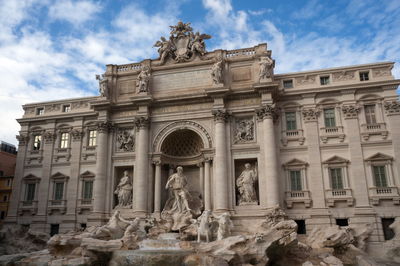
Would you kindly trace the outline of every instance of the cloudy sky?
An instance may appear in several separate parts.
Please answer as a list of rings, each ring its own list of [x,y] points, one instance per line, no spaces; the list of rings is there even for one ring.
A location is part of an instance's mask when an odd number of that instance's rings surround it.
[[[214,36],[207,43],[207,50],[244,48],[266,41],[276,63],[275,73],[279,73],[384,61],[400,61],[400,0],[337,0],[333,1],[315,0],[298,0],[288,1],[280,0],[246,1],[214,0],[163,0],[157,1],[109,0],[0,0],[0,139],[15,144],[19,126],[15,119],[22,116],[21,104],[75,97],[98,95],[98,88],[95,74],[104,73],[106,64],[123,64],[156,57],[156,49],[151,47],[161,36],[169,36],[169,25],[175,25],[177,21],[191,22],[194,29]],[[393,70],[395,77],[400,79],[400,66],[398,62]]]

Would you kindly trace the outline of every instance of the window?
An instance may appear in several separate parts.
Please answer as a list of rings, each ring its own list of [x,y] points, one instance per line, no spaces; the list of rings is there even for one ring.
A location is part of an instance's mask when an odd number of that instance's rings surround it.
[[[69,105],[63,105],[63,110],[62,108],[63,112],[70,112],[71,110],[71,106]]]
[[[55,183],[54,184],[54,200],[62,200],[63,198],[64,186],[64,182],[57,182]]]
[[[348,220],[349,219],[336,219],[336,225],[340,226],[340,227],[344,226],[348,226],[349,225]]]
[[[62,133],[61,136],[60,144],[60,148],[68,148],[69,140],[69,133]]]
[[[1,211],[0,214],[0,218],[2,221],[5,217],[5,211]]]
[[[33,146],[33,150],[40,150],[41,146],[42,136],[40,135],[35,135],[34,138]]]
[[[369,72],[361,72],[359,73],[360,79],[360,81],[368,81],[369,79]]]
[[[7,202],[8,201],[8,197],[9,196],[5,195],[3,197],[3,202]]]
[[[89,133],[88,146],[92,147],[95,146],[96,146],[96,141],[97,131],[95,130],[90,130]]]
[[[364,107],[366,122],[368,124],[376,124],[375,107],[375,105],[365,105]]]
[[[321,77],[320,78],[320,84],[323,85],[328,85],[329,83],[329,76],[323,76]]]
[[[11,179],[7,179],[7,186],[10,187],[11,185]]]
[[[286,130],[295,130],[297,129],[296,118],[296,113],[294,112],[287,112],[285,113],[286,123]]]
[[[43,115],[44,113],[44,108],[37,108],[36,111],[36,115]]]
[[[83,192],[82,198],[87,200],[91,200],[92,198],[93,185],[93,181],[84,181],[83,183],[83,187],[82,194]]]
[[[283,88],[293,88],[293,80],[284,80],[283,83]]]
[[[383,218],[381,219],[382,223],[382,226],[385,240],[389,240],[393,239],[394,235],[395,235],[393,230],[389,227],[394,221],[394,218]]]
[[[331,188],[334,190],[338,190],[343,189],[344,185],[343,187],[342,170],[342,168],[330,168],[329,171],[330,172]]]
[[[386,177],[385,166],[383,165],[379,165],[381,166],[373,166],[373,171],[375,183],[376,188],[377,187],[387,187],[387,181]]]
[[[290,173],[290,178],[291,190],[294,191],[301,191],[302,189],[301,174],[300,170],[291,170]]]
[[[36,184],[34,183],[28,183],[27,185],[26,183],[25,199],[25,201],[33,201],[35,196],[35,192]]]
[[[50,232],[50,236],[53,236],[59,233],[59,224],[51,224]]]
[[[324,117],[325,127],[336,127],[335,114],[335,109],[333,108],[327,108],[329,109],[324,109]]]
[[[306,234],[306,227],[305,220],[295,220],[296,223],[298,227],[297,230],[297,234]]]

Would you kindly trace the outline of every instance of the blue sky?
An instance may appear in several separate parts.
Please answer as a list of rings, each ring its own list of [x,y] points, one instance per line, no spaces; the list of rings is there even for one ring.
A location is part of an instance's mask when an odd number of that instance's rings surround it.
[[[191,22],[194,29],[214,36],[207,43],[207,50],[245,48],[266,41],[276,63],[275,73],[281,73],[383,61],[400,61],[400,0],[334,0],[306,0],[286,1],[282,0],[246,1],[212,0],[183,0],[139,1],[117,0],[0,0],[0,117],[2,124],[0,128],[0,139],[16,144],[15,136],[18,132],[19,126],[15,119],[21,117],[23,112],[21,105],[25,103],[94,95],[98,95],[98,85],[94,75],[104,72],[106,64],[123,64],[157,57],[156,48],[151,47],[161,36],[169,36],[169,25],[175,25],[177,21]],[[400,68],[397,62],[393,71],[396,78],[400,78]]]

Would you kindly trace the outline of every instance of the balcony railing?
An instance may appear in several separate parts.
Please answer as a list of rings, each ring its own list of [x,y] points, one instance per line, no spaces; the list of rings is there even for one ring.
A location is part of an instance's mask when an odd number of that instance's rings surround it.
[[[80,214],[85,210],[91,211],[92,209],[93,199],[78,199],[77,202],[78,200],[77,212]]]
[[[288,208],[292,208],[293,204],[298,202],[300,203],[304,203],[307,208],[311,206],[311,202],[312,202],[310,195],[310,192],[305,190],[300,190],[302,191],[286,191],[285,194],[285,201],[287,205]]]
[[[368,140],[371,135],[381,135],[382,137],[382,139],[386,139],[388,134],[387,128],[386,127],[386,123],[375,123],[371,124],[362,124],[361,127],[361,135],[362,135],[364,140]]]
[[[329,189],[325,190],[325,194],[328,207],[333,207],[335,206],[335,202],[340,201],[346,201],[348,206],[352,206],[354,202],[354,198],[353,198],[351,189],[347,188],[343,188],[345,189]]]
[[[67,209],[66,203],[68,202],[65,200],[49,200],[48,210],[47,210],[49,215],[53,213],[54,211],[58,211],[62,214],[65,214]]]
[[[282,143],[286,146],[289,140],[290,141],[299,141],[300,145],[302,145],[303,144],[305,140],[303,130],[301,129],[297,129],[295,130],[287,130],[282,132],[283,134]]]
[[[397,187],[371,187],[373,188],[369,188],[370,196],[371,201],[373,205],[379,205],[379,201],[382,200],[388,200],[386,199],[392,200],[394,204],[400,204],[400,196]]]
[[[340,142],[344,142],[343,141],[345,137],[343,126],[337,126],[333,127],[324,127],[320,128],[320,134],[322,142],[325,143],[327,142],[329,138],[339,138]]]
[[[21,215],[25,212],[29,212],[32,214],[30,215],[35,215],[37,213],[38,205],[38,201],[34,200],[30,200],[26,201],[21,201],[19,205],[19,209],[18,211],[19,215]]]

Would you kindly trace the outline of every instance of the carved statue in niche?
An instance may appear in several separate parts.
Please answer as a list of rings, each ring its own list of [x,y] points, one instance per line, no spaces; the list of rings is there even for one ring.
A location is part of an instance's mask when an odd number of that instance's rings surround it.
[[[258,177],[257,170],[255,169],[251,169],[251,164],[246,162],[245,167],[245,168],[240,175],[236,181],[236,183],[239,193],[239,205],[253,204],[257,204],[258,203],[257,198],[257,196],[255,188],[255,182],[257,181]]]
[[[133,188],[131,183],[131,179],[127,170],[126,169],[123,173],[123,177],[121,177],[120,181],[114,193],[115,194],[117,195],[118,199],[118,205],[115,207],[130,207],[132,203],[132,190]]]
[[[253,120],[239,120],[238,122],[237,120],[235,131],[235,143],[245,142],[254,140],[254,124]]]
[[[100,81],[99,82],[99,91],[101,96],[104,97],[108,98],[109,94],[108,89],[108,81],[107,76],[106,78],[104,74],[102,75],[96,75],[96,80]]]
[[[183,168],[179,166],[176,173],[172,174],[168,179],[166,184],[165,189],[169,189],[169,197],[161,214],[162,219],[172,221],[172,225],[170,229],[174,231],[182,228],[191,224],[194,218],[201,214],[201,209],[203,206],[199,193],[195,192],[189,193],[187,186],[187,179],[183,172]]]
[[[117,138],[118,146],[119,150],[128,151],[133,151],[134,147],[134,135],[132,131],[127,129],[121,129],[118,133]]]
[[[223,77],[222,70],[223,72],[223,62],[222,58],[219,58],[217,62],[212,66],[211,71],[211,75],[213,82],[213,84],[218,85],[216,84],[220,84],[224,81],[222,81]]]
[[[149,90],[149,83],[151,74],[150,73],[150,68],[147,66],[145,66],[140,73],[137,78],[137,82],[138,92],[148,92]]]
[[[261,57],[260,59],[259,66],[260,64],[259,73],[259,79],[261,80],[267,78],[272,78],[273,74],[273,67],[274,63],[272,59],[268,57]]]

